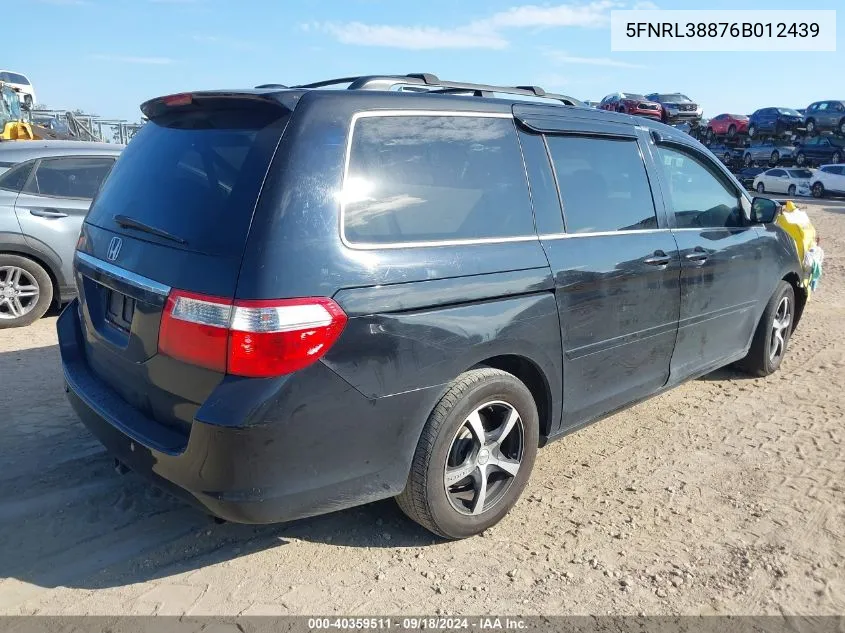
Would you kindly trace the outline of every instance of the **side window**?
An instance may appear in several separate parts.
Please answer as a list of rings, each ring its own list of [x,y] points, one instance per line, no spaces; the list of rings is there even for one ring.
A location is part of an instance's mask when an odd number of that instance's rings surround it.
[[[845,111],[845,104],[844,106],[842,102],[837,102],[832,105],[832,110],[836,111],[837,112],[841,112]]]
[[[351,242],[380,244],[534,236],[534,226],[525,171],[513,121],[509,118],[470,116],[397,115],[360,117],[354,124],[347,172],[341,197],[344,235]]]
[[[34,175],[27,185],[26,192],[37,195],[71,198],[90,199],[94,197],[114,164],[114,159],[109,157],[69,157],[45,159],[41,160]]]
[[[771,177],[778,177],[785,176],[786,174],[784,170],[778,169],[773,169],[768,172],[767,175]]]
[[[650,229],[658,228],[651,190],[637,140],[613,139],[573,136],[549,136],[547,139],[563,204],[565,230],[569,233],[580,233]]]
[[[29,161],[13,167],[0,176],[0,189],[2,189],[16,192],[20,192],[23,187],[26,183],[35,161]]]
[[[560,233],[563,229],[560,200],[551,165],[544,141],[542,136],[521,131],[519,135],[520,141],[529,179],[529,187],[534,210],[536,228],[539,233]]]
[[[822,111],[827,110],[829,104],[826,102],[822,102],[824,103],[820,103],[817,107],[817,110]]]
[[[662,169],[668,184],[667,204],[675,219],[677,228],[730,227],[739,227],[745,225],[738,191],[727,182],[715,165],[710,165],[703,159],[683,151],[665,146],[658,146],[657,151],[659,165]]]

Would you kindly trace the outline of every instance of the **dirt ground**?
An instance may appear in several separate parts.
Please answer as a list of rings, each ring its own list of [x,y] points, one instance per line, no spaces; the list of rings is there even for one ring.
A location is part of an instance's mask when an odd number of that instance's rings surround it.
[[[845,614],[845,446],[845,201],[821,204],[804,203],[819,231],[827,257],[822,287],[810,304],[780,372],[768,379],[752,379],[725,369],[603,421],[540,451],[529,489],[507,519],[480,537],[454,543],[440,542],[404,518],[391,501],[285,525],[258,527],[219,524],[148,486],[135,475],[117,476],[108,455],[75,418],[62,391],[53,316],[25,329],[0,333],[0,614],[485,614]]]

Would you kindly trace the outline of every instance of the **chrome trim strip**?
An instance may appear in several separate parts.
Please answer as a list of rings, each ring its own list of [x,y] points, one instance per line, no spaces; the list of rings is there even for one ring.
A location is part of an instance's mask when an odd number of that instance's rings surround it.
[[[656,229],[640,229],[613,231],[590,232],[576,233],[564,233],[542,234],[538,237],[542,240],[547,240],[568,239],[582,237],[611,236],[622,235],[660,233],[668,232],[672,229],[666,228],[660,228]]]
[[[167,297],[171,291],[171,287],[135,273],[118,267],[105,261],[99,259],[82,252],[77,251],[75,257],[85,264],[95,269],[130,285],[161,296]]]
[[[370,250],[450,246],[534,241],[538,239],[536,235],[499,238],[487,238],[456,240],[398,242],[384,243],[350,242],[345,235],[345,201],[341,199],[340,204],[340,235],[341,241],[345,247],[356,250]],[[345,185],[348,175],[355,124],[360,118],[412,116],[457,117],[469,117],[513,119],[513,113],[448,110],[374,110],[354,113],[351,119],[345,152],[343,178],[341,185],[341,192]]]

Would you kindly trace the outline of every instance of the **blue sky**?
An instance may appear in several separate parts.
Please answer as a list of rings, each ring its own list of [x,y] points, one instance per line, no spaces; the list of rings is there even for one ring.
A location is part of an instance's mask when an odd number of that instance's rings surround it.
[[[35,85],[39,101],[54,107],[79,108],[105,116],[138,120],[140,103],[150,97],[193,89],[242,87],[271,82],[290,84],[350,74],[432,72],[443,78],[501,84],[535,84],[580,98],[598,100],[610,92],[682,91],[704,106],[706,117],[725,111],[747,113],[764,106],[803,107],[817,99],[845,98],[844,6],[840,0],[764,1],[597,0],[584,2],[555,2],[506,0],[93,0],[5,0],[2,23],[27,26],[4,30],[0,68],[26,73]],[[662,8],[755,9],[765,21],[766,9],[838,9],[837,53],[611,53],[608,23],[610,8]]]

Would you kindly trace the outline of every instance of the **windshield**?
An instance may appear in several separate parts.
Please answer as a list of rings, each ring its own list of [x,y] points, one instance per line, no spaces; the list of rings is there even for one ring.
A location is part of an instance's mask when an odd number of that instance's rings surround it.
[[[801,116],[800,113],[793,109],[785,108],[778,108],[778,112],[781,114],[791,116]]]
[[[174,118],[165,125],[153,120],[144,125],[124,151],[102,188],[89,213],[87,222],[114,231],[138,236],[127,222],[116,223],[115,216],[122,216],[184,240],[187,250],[228,257],[242,251],[252,216],[265,176],[287,120],[287,112],[259,115],[234,109],[206,111]]]
[[[692,101],[688,97],[682,94],[675,93],[673,94],[661,94],[657,95],[657,100],[663,102],[671,102],[686,103]]]
[[[812,173],[810,170],[802,169],[791,169],[793,170],[788,170],[790,175],[794,178],[799,178],[804,179],[812,177]]]
[[[0,71],[0,81],[17,84],[24,85],[30,85],[30,83],[26,77],[20,74],[11,72]]]

